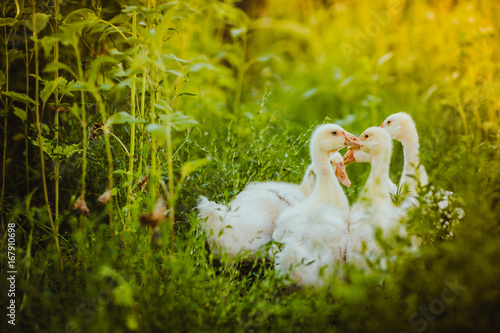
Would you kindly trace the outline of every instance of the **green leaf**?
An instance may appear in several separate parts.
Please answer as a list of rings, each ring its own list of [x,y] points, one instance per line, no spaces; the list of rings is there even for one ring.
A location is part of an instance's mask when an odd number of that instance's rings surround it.
[[[318,94],[319,92],[319,91],[318,87],[313,87],[315,88],[312,88],[303,93],[301,97],[303,98],[301,99],[308,99]]]
[[[109,91],[111,88],[112,87],[111,84],[110,84],[106,82],[106,83],[101,84],[99,87],[99,89],[105,91]]]
[[[122,111],[118,113],[116,113],[111,117],[109,118],[107,123],[108,125],[119,124],[129,123],[130,124],[135,123],[135,124],[139,123],[143,123],[145,121],[136,118],[126,112]]]
[[[183,77],[183,74],[180,72],[176,70],[168,70],[165,72],[167,72],[180,77]]]
[[[158,10],[163,13],[169,10],[179,3],[176,1],[172,1],[161,5],[158,8]]]
[[[191,63],[187,60],[185,60],[177,57],[173,54],[171,53],[167,56],[172,58],[171,59],[175,61],[180,65],[185,65]]]
[[[133,6],[124,6],[122,10],[123,13],[127,13],[135,11],[136,11],[141,7]]]
[[[45,81],[45,85],[44,89],[40,92],[40,97],[44,104],[45,103],[46,103],[48,99],[56,89],[61,81],[62,81],[63,77],[59,77],[54,80],[50,81]]]
[[[54,153],[54,150],[53,141],[46,138],[42,136],[42,148],[45,153],[52,159],[54,160],[56,157]],[[36,146],[36,147],[40,147],[38,140],[31,140],[32,144]]]
[[[72,91],[88,91],[89,89],[89,87],[87,83],[86,82],[78,81],[70,81],[67,86],[67,90]]]
[[[129,33],[130,33],[130,31],[124,28],[119,26],[117,27],[107,27],[106,25],[102,24],[102,27],[105,28],[102,33],[102,37],[105,37],[109,35],[121,32],[125,34],[125,35]],[[130,36],[127,40],[130,42],[128,43],[132,43],[133,40],[140,41],[140,39],[131,37]],[[96,30],[98,29],[93,29],[93,31]]]
[[[393,53],[391,52],[385,54],[379,58],[376,64],[377,67],[379,67],[389,60],[393,57]]]
[[[439,87],[435,84],[431,86],[430,86],[423,97],[422,96],[422,101],[425,102],[427,102],[429,99],[434,93],[438,88]]]
[[[197,96],[197,94],[193,93],[186,92],[182,93],[176,96],[179,97],[184,95],[187,96]]]
[[[219,69],[211,64],[207,63],[195,63],[188,68],[189,72],[197,72],[204,69],[212,71],[219,71]]]
[[[127,329],[128,327],[131,331],[135,331],[138,330],[139,326],[139,321],[138,323],[137,316],[133,313],[132,313],[127,316],[126,321]]]
[[[82,152],[84,150],[79,148],[79,145],[75,144],[74,144],[64,147],[62,154],[64,157],[65,158],[71,157],[73,154]]]
[[[73,114],[77,119],[81,120],[80,114],[80,110],[77,104],[75,102],[69,109],[72,115]]]
[[[192,161],[188,161],[184,163],[181,167],[181,178],[183,179],[187,177],[188,175],[210,162],[211,158],[202,158],[204,159],[199,159]]]
[[[102,266],[99,273],[104,277],[108,277],[114,279],[118,283],[117,287],[113,289],[114,299],[116,304],[128,306],[133,304],[133,291],[129,283],[115,270],[106,266]]]
[[[4,73],[1,69],[0,72],[0,90],[1,88],[6,82],[6,78]]]
[[[250,19],[244,11],[230,3],[219,1],[214,3],[214,7],[215,6],[219,12],[223,13],[226,24],[237,27],[248,26]]]
[[[34,74],[30,74],[30,77],[32,77],[41,81],[43,81],[43,79],[38,75]]]
[[[111,73],[113,76],[120,77],[128,76],[128,73],[124,71],[124,70],[120,68],[114,67],[111,71]]]
[[[156,43],[157,42],[162,42],[169,38],[169,28],[171,25],[172,21],[173,11],[167,11],[164,15],[163,14],[159,23],[152,34],[154,35]]]
[[[26,111],[20,108],[16,107],[14,107],[14,115],[15,115],[19,118],[24,122],[27,120],[27,115]]]
[[[71,70],[66,64],[58,62],[52,62],[45,67],[43,71],[46,72],[50,72],[61,69],[64,70],[70,71],[71,73]]]
[[[45,57],[49,57],[55,44],[59,42],[60,40],[60,38],[59,37],[51,36],[45,36],[39,40],[41,45],[44,50]]]
[[[152,123],[147,125],[145,129],[151,134],[153,138],[160,142],[165,142],[167,138],[168,132],[168,130],[166,126],[157,124],[156,123]]]
[[[342,88],[346,86],[355,79],[354,75],[352,75],[344,79],[340,82],[340,87],[342,87]]]
[[[57,94],[67,95],[68,96],[73,97],[73,91],[68,88],[68,82],[66,78],[62,78],[62,79],[57,88],[56,91]]]
[[[240,56],[239,58],[236,54],[228,52],[220,52],[217,58],[220,59],[224,59],[228,61],[231,65],[232,67],[237,68],[241,68],[243,65],[244,61],[243,61]]]
[[[130,67],[130,70],[136,71],[138,70],[142,72],[143,67],[152,62],[151,61],[151,60],[147,55],[143,54],[136,54],[132,60],[132,63]]]
[[[200,13],[199,11],[194,9],[185,3],[181,3],[176,9],[173,18],[183,19],[187,19],[189,16]]]
[[[86,8],[82,8],[84,9],[79,9],[68,14],[65,20],[64,19],[64,24],[67,24],[80,23],[87,20],[100,20],[93,10]]]
[[[133,296],[133,291],[131,287],[128,283],[123,283],[115,288],[113,291],[114,299],[114,303],[117,305],[130,306],[134,303]]]
[[[36,102],[27,95],[23,93],[13,92],[14,91],[9,91],[7,92],[1,92],[5,95],[16,101],[29,105],[30,104],[32,104],[36,105]]]
[[[154,106],[157,108],[165,111],[166,110],[173,111],[173,110],[170,106],[166,100],[162,99],[155,101]]]
[[[113,63],[113,65],[116,61],[115,59],[109,56],[105,55],[104,56],[100,56],[98,57],[92,62],[90,71],[89,80],[90,82],[94,82],[97,78],[98,73],[99,75],[99,70],[101,70],[101,65],[105,63]]]
[[[271,54],[264,54],[255,59],[257,60],[256,61],[261,63],[268,62],[272,60],[276,61],[281,63],[282,62],[281,57],[280,59],[277,55]]]
[[[32,15],[29,20],[26,21],[26,26],[31,30],[37,33],[38,33],[45,28],[50,18],[50,15],[45,14],[41,13],[38,13],[34,14],[34,21]]]
[[[131,88],[131,84],[133,80],[134,81],[136,82],[136,85],[141,80],[136,77],[135,79],[132,77],[128,77],[130,78],[125,79],[117,84],[116,86],[120,89],[122,89],[126,87]],[[128,76],[128,73],[127,74]]]
[[[58,155],[62,155],[63,149],[63,147],[62,146],[58,146],[53,150],[53,154]]]
[[[98,22],[93,22],[92,26],[91,24],[90,34],[96,34],[101,33],[108,30],[108,25],[100,21],[96,21]],[[126,31],[126,29],[123,29],[119,27],[116,27],[121,31]],[[117,33],[116,29],[117,28],[113,28]]]
[[[61,35],[65,36],[61,41],[63,45],[72,45],[73,47],[77,47],[81,36],[84,30],[93,29],[100,21],[97,15],[91,10],[87,8],[83,8],[70,13],[67,16],[60,28]]]
[[[17,49],[11,49],[8,51],[9,63],[11,63],[17,59],[22,59],[24,62],[24,55],[25,55],[21,50]],[[4,64],[4,61],[2,61],[2,64]]]
[[[183,114],[179,111],[175,112],[169,116],[171,125],[175,130],[179,131],[187,129],[198,124],[198,122],[192,118],[188,116]]]
[[[7,17],[9,18],[0,18],[0,27],[3,26],[12,26],[17,22],[15,21],[18,21],[13,18]]]
[[[233,39],[235,39],[237,38],[246,32],[246,28],[244,27],[240,28],[234,28],[230,30],[230,33]]]

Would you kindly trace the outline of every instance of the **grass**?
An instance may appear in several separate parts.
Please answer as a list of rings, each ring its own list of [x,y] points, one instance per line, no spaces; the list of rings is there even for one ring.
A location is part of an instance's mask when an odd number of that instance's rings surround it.
[[[6,225],[16,224],[16,327],[1,319],[2,328],[36,332],[141,331],[329,331],[390,331],[423,332],[490,331],[499,326],[497,312],[500,298],[498,256],[500,181],[498,74],[499,6],[496,1],[389,2],[360,0],[351,2],[290,1],[286,7],[278,0],[261,5],[206,0],[174,2],[148,1],[105,4],[94,2],[37,3],[18,1],[2,1],[0,82],[2,106],[2,263],[8,263]],[[199,194],[219,202],[228,202],[251,181],[277,180],[298,183],[309,162],[308,138],[317,123],[336,122],[355,135],[400,110],[412,113],[420,134],[422,161],[435,188],[454,191],[453,207],[464,207],[465,217],[458,222],[436,210],[439,199],[431,198],[408,218],[408,228],[425,240],[417,254],[404,254],[405,240],[387,243],[386,252],[394,258],[386,267],[376,260],[370,273],[348,266],[323,289],[292,289],[274,274],[272,263],[263,260],[227,266],[210,253],[194,209]],[[159,233],[140,225],[141,216],[149,214],[162,196],[170,213],[159,225]],[[368,175],[369,165],[353,164],[347,168],[353,185],[345,191],[352,203]],[[402,147],[395,143],[390,174],[396,183],[403,167]],[[1,304],[8,304],[7,264],[1,264]],[[96,201],[108,189],[112,197],[103,204]]]

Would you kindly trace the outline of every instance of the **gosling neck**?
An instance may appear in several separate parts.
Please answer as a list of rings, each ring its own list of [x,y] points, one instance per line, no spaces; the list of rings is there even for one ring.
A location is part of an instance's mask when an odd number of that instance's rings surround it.
[[[389,179],[389,167],[390,163],[391,149],[386,151],[382,151],[372,156],[372,161],[370,173],[365,186],[363,190],[363,195],[366,199],[375,200],[379,199],[386,200],[391,200],[390,194]]]
[[[344,193],[342,188],[337,179],[334,173],[334,169],[331,165],[329,160],[330,152],[320,149],[312,150],[311,157],[317,173],[316,181],[316,185],[310,197],[313,202],[318,202],[330,204],[330,205],[339,209],[344,214],[348,214],[349,210],[349,206],[347,198]]]
[[[400,187],[406,186],[409,187],[405,190],[413,191],[415,190],[416,184],[417,170],[420,164],[419,149],[420,148],[418,135],[415,128],[411,128],[407,133],[400,141],[403,146],[404,156],[404,160],[403,173],[401,177],[400,183]]]

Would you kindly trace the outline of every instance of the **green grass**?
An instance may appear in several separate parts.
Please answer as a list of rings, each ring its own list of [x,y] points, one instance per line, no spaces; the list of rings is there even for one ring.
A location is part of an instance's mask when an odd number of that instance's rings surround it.
[[[437,4],[422,2],[406,3],[390,14],[390,20],[360,44],[356,34],[364,33],[376,14],[389,10],[388,3],[380,1],[335,2],[297,1],[283,7],[281,0],[269,0],[267,7],[209,0],[174,3],[146,1],[99,7],[99,2],[63,2],[57,10],[51,2],[32,8],[30,1],[3,1],[1,25],[2,175],[1,304],[7,304],[7,223],[16,224],[16,327],[18,332],[96,332],[217,331],[420,332],[493,331],[500,323],[497,315],[500,299],[498,256],[500,231],[499,74],[499,7],[496,1],[444,1]],[[465,217],[457,223],[443,224],[449,219],[436,210],[437,199],[424,204],[410,215],[407,228],[425,240],[417,253],[405,254],[406,239],[388,242],[386,252],[393,259],[386,267],[376,260],[368,273],[346,264],[325,289],[291,288],[274,274],[272,263],[264,260],[227,266],[210,253],[194,209],[199,194],[219,202],[228,202],[251,181],[276,180],[299,183],[309,162],[308,139],[317,124],[334,121],[358,136],[367,127],[381,124],[387,115],[401,111],[411,112],[419,129],[422,159],[434,187],[455,192],[453,207],[464,207]],[[159,235],[139,223],[140,216],[150,213],[159,197],[164,197],[170,212],[159,226]],[[369,165],[353,164],[347,170],[353,185],[345,193],[353,203],[368,174]],[[401,144],[395,143],[390,175],[397,183],[403,164]],[[83,192],[90,213],[71,209]],[[97,203],[97,198],[110,187],[113,199],[106,204]],[[82,142],[100,122],[106,124],[93,140]],[[131,117],[131,93],[135,90],[135,117]],[[56,22],[50,14],[58,11],[66,19]],[[2,329],[13,330],[2,314]],[[36,128],[36,101],[42,124]],[[35,41],[41,52],[35,61]],[[39,86],[34,75],[39,62]],[[449,289],[454,282],[463,288]],[[147,175],[143,190],[139,182]],[[44,181],[50,208],[46,205]],[[35,30],[39,39],[31,39]],[[62,65],[50,65],[57,59]]]

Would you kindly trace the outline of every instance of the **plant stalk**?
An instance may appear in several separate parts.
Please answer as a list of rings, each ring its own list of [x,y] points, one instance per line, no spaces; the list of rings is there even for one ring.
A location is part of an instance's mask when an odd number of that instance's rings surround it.
[[[9,105],[8,104],[8,99],[9,98],[5,97],[4,102],[5,111],[4,126],[3,154],[2,155],[2,178],[1,201],[1,208],[0,212],[1,220],[1,231],[4,232],[4,218],[5,212],[4,205],[5,193],[6,171],[6,160],[7,140],[8,118]],[[5,80],[6,92],[9,88],[9,68],[8,45],[8,41],[7,28],[8,27],[4,26],[4,35],[5,57]]]
[[[110,131],[105,127],[104,132],[105,146],[107,158],[108,166],[108,183],[107,187],[110,192],[113,188],[113,164],[111,148],[110,143]],[[103,102],[102,98],[95,87],[92,88],[92,93],[97,102],[102,121],[105,123],[107,122],[107,116],[105,103]],[[113,204],[112,195],[111,198],[107,204],[109,220],[109,230],[111,238],[115,237],[114,236],[113,215],[112,202]]]
[[[83,149],[82,158],[82,177],[81,194],[82,200],[85,200],[86,188],[86,181],[87,157],[88,144],[87,131],[87,123],[86,104],[85,93],[82,89],[81,94],[81,109],[82,115],[81,119],[82,133],[83,136],[82,141],[82,151]],[[77,42],[73,44],[75,52],[78,68],[79,79],[83,82],[85,78],[81,61],[81,56],[79,48]]]
[[[132,197],[131,197],[133,185],[134,171],[135,145],[135,133],[136,129],[135,127],[135,123],[131,123],[130,143],[129,169],[128,180],[128,194],[127,196],[130,203],[132,203]],[[131,114],[135,119],[136,109],[136,76],[137,75],[133,74],[131,84]],[[134,39],[138,33],[136,32],[137,18],[136,11],[134,10],[132,14],[132,32]]]
[[[168,197],[169,205],[169,212],[170,234],[170,248],[172,255],[174,252],[174,243],[175,233],[174,229],[175,221],[175,208],[174,185],[173,162],[173,156],[172,152],[173,152],[171,132],[171,125],[169,121],[167,124],[167,143],[168,177],[168,181],[169,199]]]
[[[29,150],[28,127],[28,123],[27,119],[29,111],[29,106],[25,105],[26,118],[24,122],[25,146],[25,175],[26,179],[27,193],[30,193],[30,184],[29,163]],[[26,93],[29,97],[29,61],[29,47],[27,33],[27,29],[28,28],[24,27],[25,50],[26,54],[25,60],[26,78]]]
[[[35,4],[33,4],[33,13],[32,17],[34,30],[33,31],[34,44],[35,60],[35,99],[36,121],[36,127],[38,134],[38,143],[40,148],[40,152],[41,170],[44,193],[45,201],[48,213],[52,231],[57,250],[59,257],[60,270],[63,271],[64,269],[61,250],[58,235],[55,226],[51,210],[50,205],[47,187],[47,184],[45,172],[45,167],[43,147],[41,123],[40,114],[40,109],[38,100],[39,96],[39,54],[38,35],[36,29],[35,8]]]
[[[55,194],[55,215],[56,227],[58,230],[59,210],[59,192],[60,170],[60,160],[57,158],[54,162]],[[55,95],[55,131],[56,135],[55,137],[56,147],[59,146],[59,113],[58,109],[59,105],[59,97],[57,92],[53,95]],[[54,25],[54,33],[58,33],[58,19],[57,19],[59,12],[59,2],[55,0],[54,5],[55,14]],[[59,44],[57,41],[54,46],[54,61],[56,64],[59,60]],[[57,68],[54,72],[54,79],[57,79],[59,76],[59,72]]]

